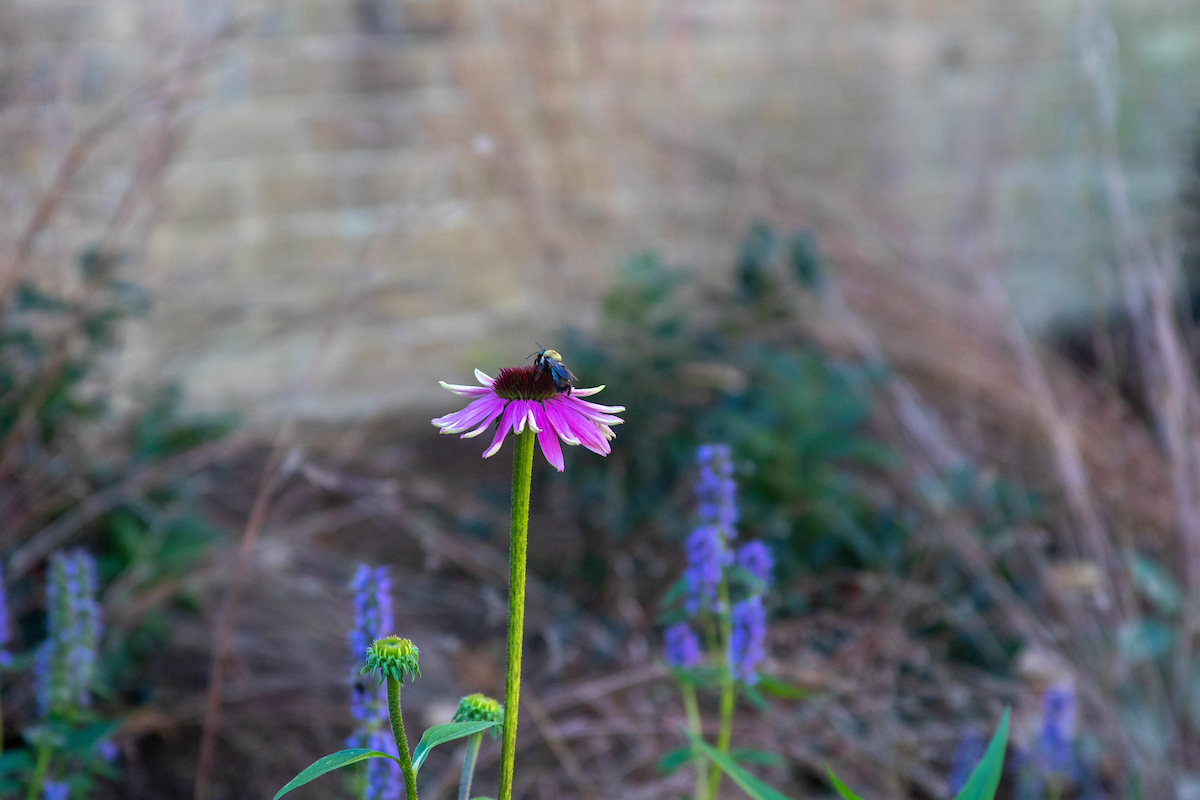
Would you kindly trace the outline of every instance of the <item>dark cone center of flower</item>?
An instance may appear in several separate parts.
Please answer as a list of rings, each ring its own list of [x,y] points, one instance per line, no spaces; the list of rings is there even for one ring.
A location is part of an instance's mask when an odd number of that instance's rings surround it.
[[[496,395],[507,400],[544,400],[556,396],[556,390],[552,379],[548,372],[541,370],[535,365],[507,368],[501,368],[493,386]]]

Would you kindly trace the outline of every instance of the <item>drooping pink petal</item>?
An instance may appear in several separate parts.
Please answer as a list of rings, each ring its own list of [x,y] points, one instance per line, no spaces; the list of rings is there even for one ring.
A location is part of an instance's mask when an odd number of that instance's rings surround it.
[[[571,396],[582,397],[586,397],[594,395],[601,391],[605,388],[604,384],[597,387],[587,388],[579,388],[573,387],[571,391]]]
[[[607,440],[595,423],[582,414],[570,404],[562,401],[562,395],[544,402],[547,408],[557,412],[553,418],[557,429],[566,442],[568,434],[589,450],[606,456],[611,450]]]
[[[494,379],[484,373],[480,369],[475,369],[474,373],[477,379],[481,384],[490,388],[494,383]]]
[[[546,414],[546,410],[542,404],[534,402],[531,413],[537,423],[536,430],[538,430],[537,438],[541,451],[549,463],[559,472],[564,471],[565,465],[558,434]]]
[[[481,397],[492,393],[491,388],[486,386],[475,386],[457,385],[449,384],[443,381],[438,382],[444,388],[452,392],[461,396],[472,397]]]
[[[512,402],[516,407],[514,421],[514,433],[523,433],[527,424],[531,421],[532,417],[531,407],[535,405],[535,401],[523,400],[517,400]],[[533,427],[534,433],[538,430]]]
[[[462,434],[460,438],[473,438],[484,432],[495,420],[503,411],[506,401],[501,398],[494,397],[488,398],[493,401],[486,416],[481,420],[479,425],[475,429]]]
[[[500,417],[498,428],[494,438],[488,449],[484,451],[483,458],[488,458],[498,452],[509,430],[512,429],[516,421],[516,417],[518,401],[513,401],[508,403]]]
[[[574,434],[566,418],[566,411],[557,404],[551,401],[547,401],[541,404],[548,419],[561,439],[569,445],[579,445],[580,441]]]
[[[591,417],[600,417],[607,416],[621,412],[625,410],[625,406],[607,406],[580,399],[573,394],[565,397],[565,401],[575,407],[582,413],[584,413]],[[600,420],[612,424],[607,418]]]
[[[504,401],[494,395],[489,395],[475,400],[459,411],[432,420],[432,424],[440,428],[445,434],[458,433],[471,429],[490,416],[494,418],[502,409]],[[501,408],[495,408],[499,402]]]

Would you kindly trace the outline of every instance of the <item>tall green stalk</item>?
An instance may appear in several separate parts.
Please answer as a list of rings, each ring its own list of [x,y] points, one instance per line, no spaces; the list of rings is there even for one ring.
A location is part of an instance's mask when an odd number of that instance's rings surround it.
[[[33,775],[26,796],[26,800],[38,800],[41,796],[51,757],[51,748],[47,745],[41,745],[38,750]]]
[[[731,740],[733,714],[736,700],[735,685],[728,661],[728,652],[732,631],[732,625],[729,588],[726,578],[722,577],[718,590],[718,595],[720,606],[720,621],[721,647],[719,652],[725,655],[726,663],[723,667],[721,683],[720,704],[720,723],[716,748],[722,754],[728,754]],[[715,799],[718,795],[718,790],[723,774],[721,769],[715,762],[710,766],[708,796]]]
[[[467,749],[463,763],[458,796],[458,800],[470,800],[470,790],[473,779],[473,774],[483,736],[482,732],[470,735],[467,741]]]
[[[523,626],[526,580],[526,559],[530,490],[535,433],[527,428],[515,437],[510,536],[510,573],[505,704],[498,800],[511,800],[513,783],[523,639]]]
[[[689,681],[682,681],[681,686],[685,711],[689,732],[698,738],[702,738],[702,727],[697,695],[696,686]],[[695,778],[694,800],[707,800],[708,796],[707,788],[706,773],[707,760],[697,755],[693,759]]]
[[[417,800],[415,777],[401,713],[400,696],[401,685],[399,681],[389,675],[386,679],[389,717],[398,752],[406,788],[407,800]]]

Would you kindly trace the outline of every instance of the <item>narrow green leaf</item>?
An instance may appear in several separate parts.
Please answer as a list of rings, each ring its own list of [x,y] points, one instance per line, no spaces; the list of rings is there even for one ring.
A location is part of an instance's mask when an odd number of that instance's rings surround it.
[[[671,751],[661,757],[658,763],[657,768],[660,773],[667,777],[692,760],[692,749],[689,747],[683,747]]]
[[[740,693],[759,711],[765,713],[769,712],[769,707],[765,699],[762,695],[754,686],[750,686],[746,684],[740,684]]]
[[[412,760],[414,773],[419,769],[433,747],[449,741],[461,738],[493,728],[501,728],[501,724],[484,721],[474,721],[472,722],[454,722],[433,726],[425,731],[413,754]]]
[[[727,755],[720,752],[689,732],[688,735],[695,747],[700,749],[703,754],[719,766],[753,800],[789,800],[786,796],[761,781],[740,767]]]
[[[1182,604],[1182,593],[1170,572],[1148,557],[1139,554],[1132,558],[1130,568],[1131,576],[1138,590],[1163,613],[1172,616],[1178,612]]]
[[[347,749],[321,758],[301,772],[280,790],[276,794],[272,800],[276,800],[285,794],[298,787],[308,783],[320,776],[337,769],[371,758],[389,758],[399,763],[398,759],[386,753],[368,749]]]
[[[739,748],[731,751],[729,755],[735,762],[756,765],[781,767],[786,766],[786,760],[781,756],[772,752],[751,748]]]
[[[827,773],[835,789],[843,800],[861,800],[861,798],[848,788],[833,772],[826,764]]]
[[[809,690],[794,685],[774,677],[766,675],[759,675],[757,686],[760,691],[785,699],[794,700],[803,700],[808,698],[813,694]]]
[[[955,800],[993,800],[1001,778],[1007,744],[1010,718],[1010,711],[1006,710],[982,760],[971,774]]]

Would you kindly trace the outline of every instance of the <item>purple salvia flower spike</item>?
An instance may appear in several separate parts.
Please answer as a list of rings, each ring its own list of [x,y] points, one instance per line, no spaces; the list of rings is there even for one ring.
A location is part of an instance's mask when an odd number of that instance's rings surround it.
[[[360,564],[350,585],[354,595],[354,624],[347,637],[352,659],[349,679],[351,690],[351,714],[356,724],[354,731],[347,741],[347,747],[373,749],[398,755],[394,740],[390,734],[385,688],[383,684],[363,678],[361,674],[370,644],[390,633],[393,625],[391,586],[386,567],[371,568]],[[402,777],[398,765],[389,759],[371,759],[367,761],[364,800],[395,800],[401,796]]]
[[[733,467],[729,446],[721,444],[700,445],[696,450],[699,473],[695,489],[697,497],[697,511],[701,525],[715,525],[726,541],[734,539],[738,513],[736,502],[736,484],[732,477]]]
[[[97,585],[95,561],[85,550],[56,553],[51,559],[47,583],[48,636],[36,653],[35,667],[39,713],[44,717],[50,715],[70,716],[78,709],[90,705],[92,684],[95,673],[98,646],[101,633],[100,608],[96,601]]]
[[[681,622],[668,627],[664,633],[665,653],[665,659],[670,666],[684,669],[693,668],[700,665],[702,659],[702,655],[697,635],[687,623]]]
[[[734,679],[739,680],[748,685],[755,685],[757,681],[756,669],[764,657],[765,625],[765,611],[760,597],[754,596],[747,600],[734,604],[731,615],[732,627],[728,651],[728,667]]]
[[[1074,763],[1073,749],[1075,734],[1076,705],[1074,687],[1069,681],[1050,686],[1044,691],[1041,701],[1041,725],[1037,742],[1038,758],[1043,773],[1047,775],[1068,775]]]
[[[46,780],[43,784],[43,800],[69,800],[70,791],[68,783],[64,781],[58,781]]]
[[[773,561],[770,551],[764,543],[758,540],[753,540],[744,545],[738,550],[737,559],[738,566],[762,582],[764,588],[769,585],[773,566]]]
[[[365,773],[365,783],[364,800],[399,800],[402,793],[402,775],[398,764],[391,759],[374,758],[368,760]],[[368,746],[373,749],[390,754],[394,757],[398,756],[397,745],[389,730],[385,732],[382,728],[372,732],[368,741]]]
[[[6,588],[4,584],[2,571],[0,571],[0,667],[5,667],[11,665],[12,657],[8,648],[12,640],[12,629],[8,618]]]
[[[731,562],[731,557],[725,547],[723,539],[715,526],[702,526],[691,533],[686,542],[687,567],[684,576],[687,588],[686,607],[689,613],[719,610],[718,588],[723,574],[723,569]]]

